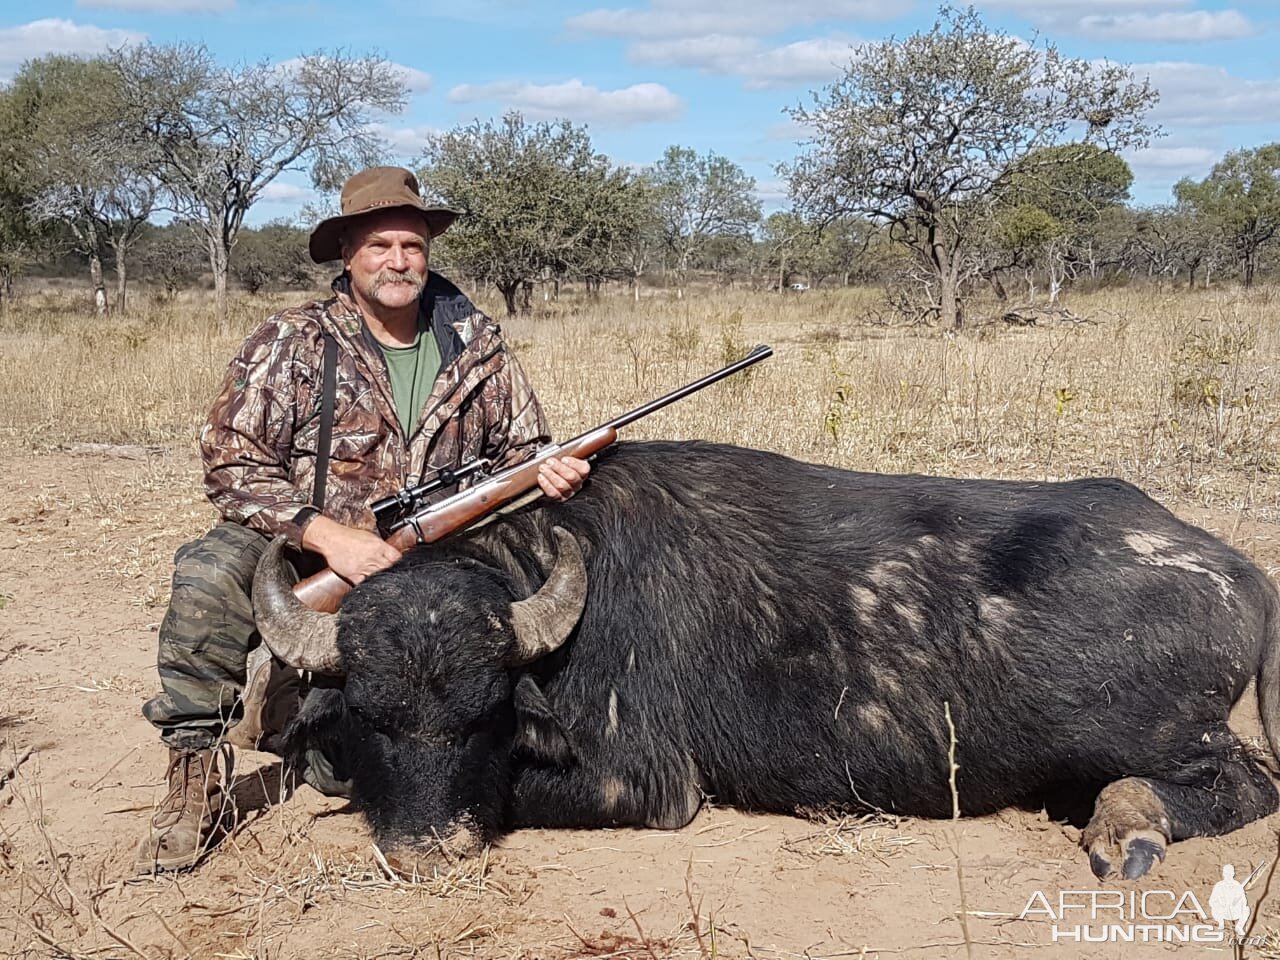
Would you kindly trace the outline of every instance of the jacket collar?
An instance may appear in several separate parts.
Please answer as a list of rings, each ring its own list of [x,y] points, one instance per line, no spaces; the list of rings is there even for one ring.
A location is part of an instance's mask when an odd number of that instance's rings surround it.
[[[429,327],[440,348],[443,366],[424,409],[429,413],[421,418],[412,440],[425,432],[431,435],[442,426],[471,391],[504,364],[499,328],[451,282],[432,271],[420,301],[420,309],[429,318]],[[384,354],[368,327],[351,293],[349,275],[344,272],[332,281],[334,296],[327,304],[324,313],[326,323],[344,348],[354,355],[374,389],[376,404],[382,417],[397,430],[399,425]]]

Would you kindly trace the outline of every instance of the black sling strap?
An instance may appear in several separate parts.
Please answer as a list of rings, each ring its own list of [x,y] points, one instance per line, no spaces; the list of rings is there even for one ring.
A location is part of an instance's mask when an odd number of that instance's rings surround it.
[[[324,332],[324,354],[322,380],[321,416],[316,456],[314,488],[312,502],[316,510],[322,510],[325,502],[328,467],[334,418],[337,371],[337,344],[335,339],[330,333]]]

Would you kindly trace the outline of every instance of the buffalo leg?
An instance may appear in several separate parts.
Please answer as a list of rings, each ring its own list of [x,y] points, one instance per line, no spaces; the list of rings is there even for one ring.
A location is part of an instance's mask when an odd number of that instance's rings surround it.
[[[1246,755],[1237,737],[1224,727],[1195,745],[1195,752],[1173,764],[1161,775],[1129,777],[1109,783],[1098,795],[1093,816],[1080,839],[1089,856],[1091,870],[1102,880],[1118,868],[1124,879],[1133,880],[1145,875],[1157,861],[1163,861],[1168,841],[1224,834],[1277,810],[1277,792],[1268,775]]]
[[[515,783],[511,817],[514,826],[579,827],[634,826],[661,829],[679,829],[694,818],[704,797],[690,763],[669,762],[663,763],[651,760],[642,768],[603,771],[591,765],[528,767],[521,771]]]

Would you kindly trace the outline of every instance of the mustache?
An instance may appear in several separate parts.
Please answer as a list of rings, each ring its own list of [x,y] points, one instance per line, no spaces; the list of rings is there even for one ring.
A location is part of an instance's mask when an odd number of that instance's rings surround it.
[[[409,284],[415,286],[419,293],[425,284],[425,275],[419,273],[411,268],[401,271],[384,268],[377,273],[370,282],[371,292],[375,293],[383,286],[389,284]]]

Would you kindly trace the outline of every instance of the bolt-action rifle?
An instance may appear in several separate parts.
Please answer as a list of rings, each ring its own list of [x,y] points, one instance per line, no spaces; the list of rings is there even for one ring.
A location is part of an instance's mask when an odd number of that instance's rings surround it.
[[[744,358],[562,443],[542,447],[531,459],[489,475],[490,462],[483,459],[472,460],[455,469],[439,471],[428,480],[375,502],[372,506],[381,536],[387,543],[403,553],[418,544],[432,543],[475,523],[487,515],[538,488],[538,466],[549,458],[570,456],[585,460],[617,441],[618,430],[677,401],[772,355],[772,347],[759,344]],[[329,568],[296,583],[292,591],[306,605],[320,611],[335,612],[352,585]],[[425,502],[431,494],[475,477],[484,477],[465,489],[430,505]]]

